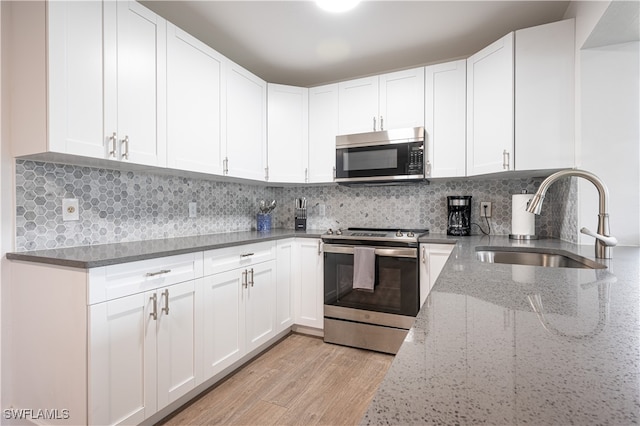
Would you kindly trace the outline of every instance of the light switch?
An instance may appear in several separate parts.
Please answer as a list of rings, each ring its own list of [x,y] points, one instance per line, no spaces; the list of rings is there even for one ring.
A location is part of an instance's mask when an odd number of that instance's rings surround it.
[[[62,217],[63,221],[75,221],[79,220],[79,204],[78,199],[62,199]]]

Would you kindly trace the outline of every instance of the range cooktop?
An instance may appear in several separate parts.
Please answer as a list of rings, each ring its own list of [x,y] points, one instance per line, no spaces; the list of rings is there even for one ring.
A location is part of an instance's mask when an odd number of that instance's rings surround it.
[[[345,240],[368,241],[388,241],[417,242],[419,237],[429,232],[428,229],[387,228],[386,228],[347,228],[347,230],[341,229],[334,230],[330,229],[321,237],[325,240]]]

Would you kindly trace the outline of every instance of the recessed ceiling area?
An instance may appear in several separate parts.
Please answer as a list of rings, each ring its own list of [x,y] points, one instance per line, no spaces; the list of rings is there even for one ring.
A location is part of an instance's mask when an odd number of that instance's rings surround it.
[[[328,13],[317,7],[315,2],[303,0],[285,1],[141,1],[149,8],[268,82],[307,87],[364,76],[467,57],[513,30],[561,20],[568,6],[567,1],[363,1],[355,9],[343,14]]]

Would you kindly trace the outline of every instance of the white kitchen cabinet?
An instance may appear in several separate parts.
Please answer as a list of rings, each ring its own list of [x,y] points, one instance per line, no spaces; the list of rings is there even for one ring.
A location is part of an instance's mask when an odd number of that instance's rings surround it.
[[[315,87],[309,89],[309,147],[308,162],[309,166],[308,183],[325,183],[334,181],[335,159],[335,141],[338,134],[339,105],[338,96],[338,83]]]
[[[297,272],[297,265],[295,261],[297,250],[295,238],[277,241],[276,248],[276,324],[277,332],[290,328],[294,322],[294,282]]]
[[[427,143],[427,172],[429,177],[437,178],[466,176],[466,59],[425,67],[425,128]]]
[[[105,101],[105,115],[104,122],[106,135],[111,138],[109,151],[119,160],[140,164],[165,167],[166,161],[166,21],[135,1],[103,2],[104,14]]]
[[[294,303],[295,319],[295,324],[318,329],[324,329],[324,303],[323,280],[324,272],[323,268],[324,262],[324,257],[322,249],[322,242],[320,239],[300,238],[296,240],[297,252],[295,263],[299,266],[294,283],[295,295]]]
[[[513,170],[514,136],[514,55],[513,51],[514,37],[511,32],[467,59],[467,176],[498,172],[505,170]]]
[[[266,144],[267,94],[267,86],[266,82],[233,62],[228,61],[226,72],[226,145],[225,174],[229,176],[263,181],[267,180],[266,168],[267,164],[266,159],[267,149]]]
[[[346,134],[367,132],[400,128],[424,126],[424,67],[384,74],[377,76],[362,78],[339,83],[339,122],[338,126],[339,134]]]
[[[429,293],[433,287],[445,264],[455,246],[454,244],[428,244],[424,243],[420,245],[420,307],[424,304]]]
[[[308,157],[309,132],[308,128],[309,116],[308,111],[309,105],[307,88],[274,84],[269,83],[267,87],[267,109],[268,115],[267,136],[269,180],[273,182],[294,183],[303,183],[308,181]]]
[[[90,409],[91,424],[124,424],[139,423],[194,388],[200,378],[197,372],[200,359],[197,313],[196,281],[188,281],[148,292],[131,295],[90,306]]]
[[[277,334],[276,317],[276,303],[277,297],[276,278],[275,243],[267,242],[208,251],[204,253],[205,275],[203,282],[203,326],[204,376],[206,380],[221,372],[250,352],[267,342]]]
[[[108,158],[106,138],[103,128],[104,110],[103,82],[104,60],[102,52],[103,42],[102,37],[103,11],[102,2],[82,2],[56,1],[47,3],[48,11],[48,37],[47,41],[48,57],[48,102],[49,128],[48,147],[43,149],[55,152],[68,153],[89,157],[100,158]]]
[[[575,21],[571,19],[515,31],[515,170],[532,170],[570,168],[575,166],[574,123],[574,64],[575,48],[574,33]]]
[[[224,57],[211,48],[169,22],[167,26],[167,164],[169,168],[221,175],[223,174],[223,162],[222,117]]]

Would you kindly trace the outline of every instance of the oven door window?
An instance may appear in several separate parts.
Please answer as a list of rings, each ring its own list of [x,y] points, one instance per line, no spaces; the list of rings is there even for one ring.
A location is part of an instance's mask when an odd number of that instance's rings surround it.
[[[384,256],[376,256],[375,267],[375,283],[373,292],[362,291],[353,289],[353,254],[343,254],[325,253],[325,304],[350,308],[410,316],[417,316],[419,300],[419,288],[416,259]]]
[[[416,142],[414,143],[394,144],[374,146],[347,148],[340,148],[336,150],[336,178],[353,178],[372,177],[401,176],[411,174],[419,174],[423,173],[422,167],[417,167],[420,163],[416,164],[417,161],[416,152],[422,152],[423,142]]]

